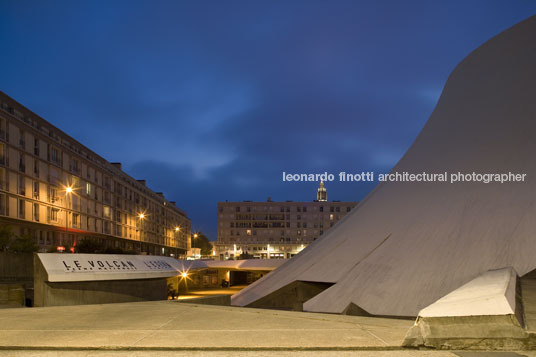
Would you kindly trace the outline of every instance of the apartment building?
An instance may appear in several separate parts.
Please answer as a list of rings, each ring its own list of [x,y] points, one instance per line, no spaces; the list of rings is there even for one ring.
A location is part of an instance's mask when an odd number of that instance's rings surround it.
[[[327,201],[327,190],[321,181],[317,194],[317,200],[310,202],[274,202],[270,198],[265,202],[254,202],[250,201],[236,202],[218,202],[218,240],[213,254],[221,260],[240,258],[246,256],[262,259],[283,259],[290,258],[302,250],[332,227],[356,206],[358,202]]]
[[[58,246],[74,247],[81,239],[92,238],[110,247],[136,251],[142,254],[181,256],[186,253],[191,223],[185,212],[178,208],[175,202],[169,201],[163,195],[148,188],[144,180],[136,180],[123,172],[119,163],[110,163],[54,126],[0,91],[0,224],[11,226],[15,235],[29,235],[35,238],[41,252],[47,251]]]

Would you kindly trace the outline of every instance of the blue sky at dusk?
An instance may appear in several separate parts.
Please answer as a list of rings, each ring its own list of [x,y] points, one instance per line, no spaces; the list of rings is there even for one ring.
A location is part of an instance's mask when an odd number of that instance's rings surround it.
[[[265,200],[269,195],[274,200],[310,201],[315,198],[317,183],[282,182],[282,172],[299,173],[389,171],[412,143],[432,111],[450,71],[471,51],[495,34],[536,13],[536,1],[463,0],[459,1],[309,1],[0,1],[0,89],[111,162],[122,162],[124,171],[137,179],[146,179],[149,187],[174,201],[190,215],[193,229],[207,232],[210,238],[216,240],[217,201]],[[327,182],[329,200],[362,200],[374,184]]]

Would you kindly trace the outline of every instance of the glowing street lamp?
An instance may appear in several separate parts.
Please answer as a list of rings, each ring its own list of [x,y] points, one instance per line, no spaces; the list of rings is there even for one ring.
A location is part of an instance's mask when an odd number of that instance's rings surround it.
[[[142,249],[142,243],[141,245],[142,238],[143,222],[145,218],[145,214],[142,212],[141,211],[138,215],[139,220],[140,218],[140,223],[139,240],[139,249],[140,253]]]

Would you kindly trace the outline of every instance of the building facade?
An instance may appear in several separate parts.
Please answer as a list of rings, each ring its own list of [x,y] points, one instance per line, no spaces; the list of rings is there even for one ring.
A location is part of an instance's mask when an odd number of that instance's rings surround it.
[[[41,251],[48,251],[60,246],[74,247],[82,239],[88,238],[96,240],[108,247],[134,251],[145,254],[181,256],[186,252],[191,223],[185,212],[178,208],[175,202],[166,200],[163,194],[154,192],[147,187],[144,180],[136,180],[122,171],[121,164],[108,162],[98,155],[0,91],[0,224],[10,226],[14,234],[34,237]]]
[[[327,193],[323,183],[321,183],[317,195],[320,200],[309,202],[274,202],[269,199],[265,202],[253,202],[249,201],[237,202],[218,202],[218,240],[213,254],[221,260],[240,258],[246,256],[262,259],[286,259],[292,257],[323,234],[356,206],[358,202],[327,201]]]

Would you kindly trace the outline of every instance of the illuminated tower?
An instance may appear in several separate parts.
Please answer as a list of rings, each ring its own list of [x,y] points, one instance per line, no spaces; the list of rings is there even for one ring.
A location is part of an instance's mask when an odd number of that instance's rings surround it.
[[[317,201],[322,202],[327,201],[327,192],[323,182],[322,180],[320,183],[320,185],[317,191]]]

